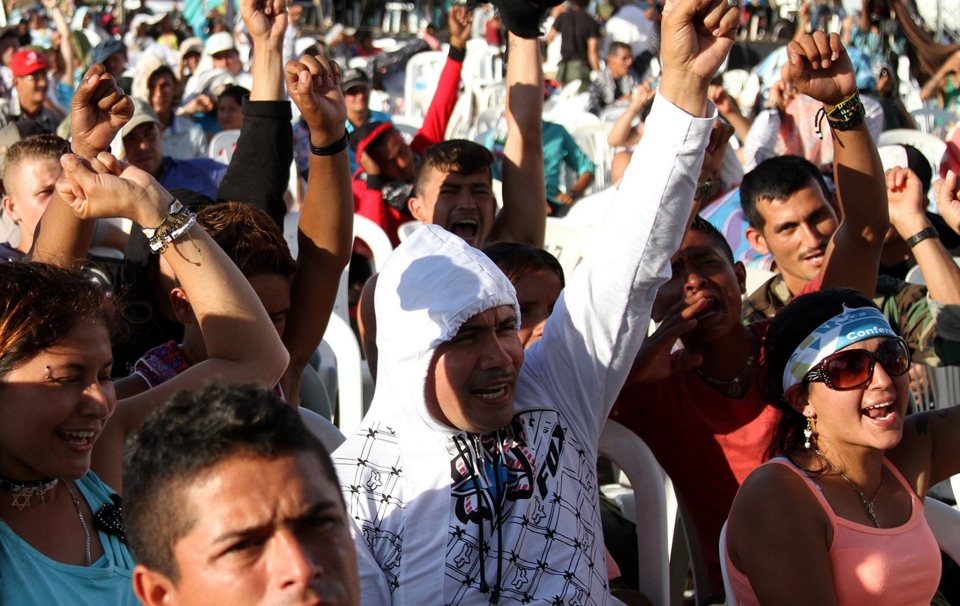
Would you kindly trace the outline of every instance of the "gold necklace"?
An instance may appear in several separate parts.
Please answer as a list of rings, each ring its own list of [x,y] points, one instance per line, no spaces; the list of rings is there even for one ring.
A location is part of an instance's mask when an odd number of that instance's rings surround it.
[[[875,512],[874,504],[883,486],[883,474],[881,468],[881,478],[877,489],[872,499],[868,500],[862,490],[830,461],[818,448],[814,453],[820,458],[836,473],[851,486],[858,495],[867,514],[873,524],[876,528],[880,528],[879,522]]]

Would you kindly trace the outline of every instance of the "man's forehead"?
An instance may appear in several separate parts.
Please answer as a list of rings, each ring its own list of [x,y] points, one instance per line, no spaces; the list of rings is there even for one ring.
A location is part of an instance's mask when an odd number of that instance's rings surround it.
[[[496,324],[515,316],[515,309],[509,305],[503,305],[494,307],[474,315],[468,319],[461,325],[461,329],[479,327]]]

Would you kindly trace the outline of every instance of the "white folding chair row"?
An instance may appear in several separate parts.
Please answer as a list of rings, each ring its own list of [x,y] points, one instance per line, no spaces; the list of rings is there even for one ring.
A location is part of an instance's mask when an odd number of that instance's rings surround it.
[[[949,110],[933,107],[926,107],[909,112],[916,123],[919,130],[925,133],[933,135],[943,140],[952,127],[958,120],[957,114]]]
[[[573,273],[582,260],[590,245],[593,235],[592,231],[560,218],[547,217],[546,222],[544,249],[554,255],[558,260],[563,269],[568,284]]]

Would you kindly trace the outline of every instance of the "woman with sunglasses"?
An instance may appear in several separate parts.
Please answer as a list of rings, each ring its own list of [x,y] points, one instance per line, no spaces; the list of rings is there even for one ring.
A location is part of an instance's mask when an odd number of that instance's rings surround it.
[[[960,409],[954,408],[907,416],[909,351],[875,306],[860,291],[833,289],[799,297],[779,312],[769,331],[760,387],[783,414],[773,434],[769,455],[777,455],[752,473],[744,482],[731,509],[727,529],[726,556],[729,580],[738,604],[929,604],[937,589],[941,565],[938,546],[923,516],[923,497],[929,487],[960,471]]]

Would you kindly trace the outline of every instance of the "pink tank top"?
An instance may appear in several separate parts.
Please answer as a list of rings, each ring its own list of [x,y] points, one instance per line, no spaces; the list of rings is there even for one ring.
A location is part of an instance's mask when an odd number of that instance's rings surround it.
[[[878,529],[838,517],[827,502],[817,484],[785,458],[779,457],[765,463],[783,465],[804,479],[826,513],[833,529],[833,541],[829,550],[837,603],[841,605],[901,606],[914,605],[928,606],[938,587],[941,567],[940,551],[934,536],[927,524],[923,512],[923,504],[899,472],[888,460],[884,459],[884,465],[911,495],[912,513],[908,521],[899,527]],[[736,603],[751,606],[760,604],[747,577],[733,565],[728,551],[723,554],[726,560],[729,583],[737,598]]]

